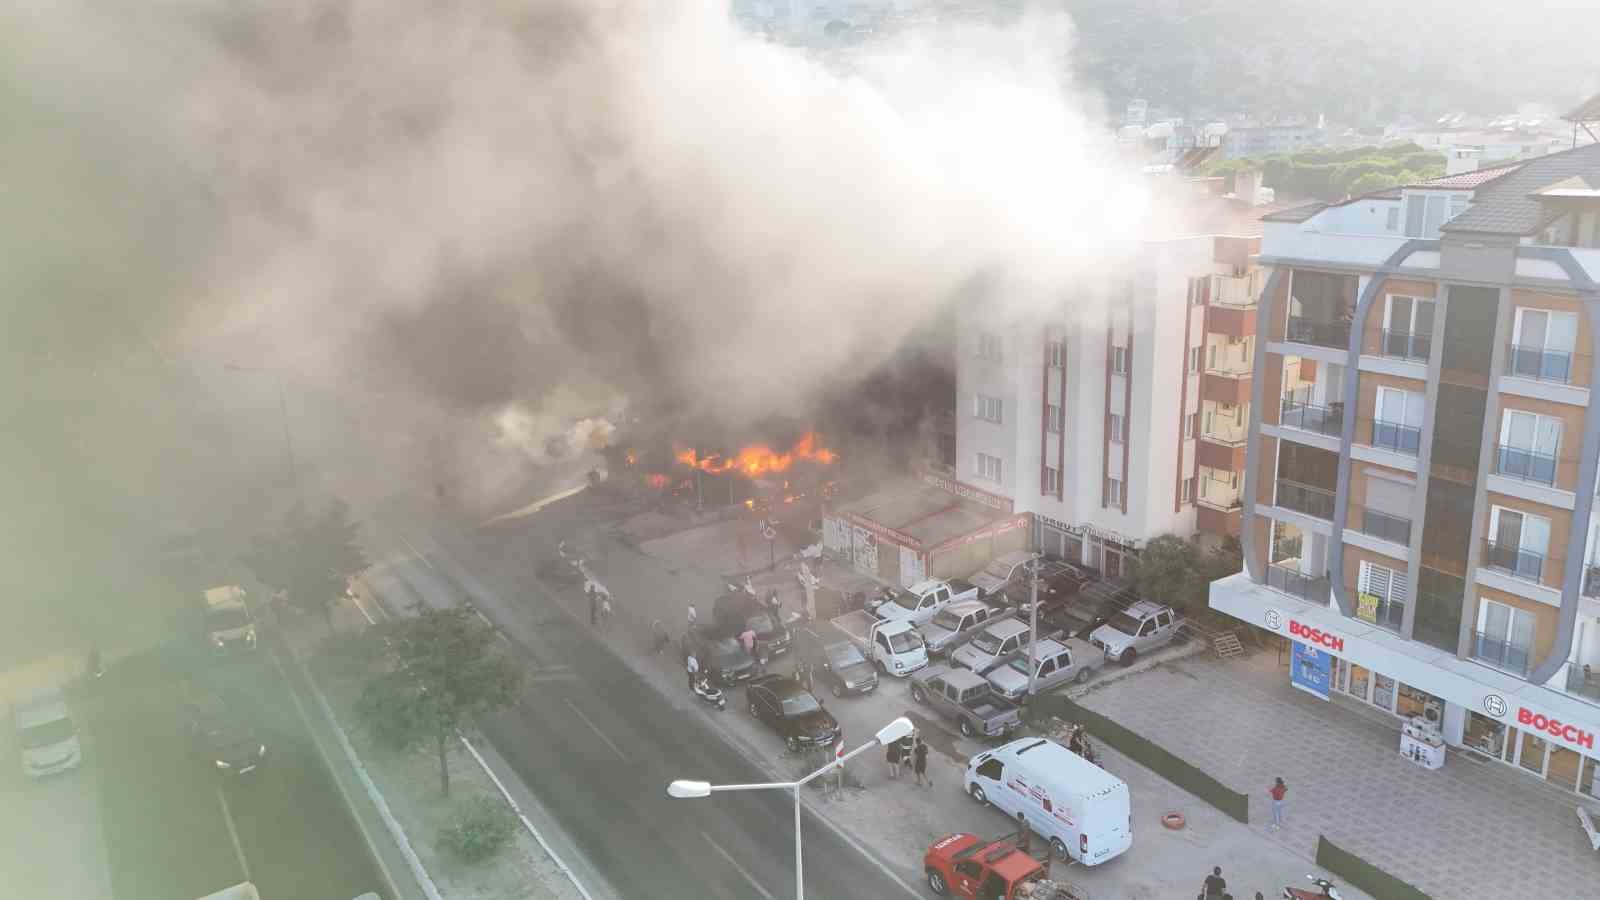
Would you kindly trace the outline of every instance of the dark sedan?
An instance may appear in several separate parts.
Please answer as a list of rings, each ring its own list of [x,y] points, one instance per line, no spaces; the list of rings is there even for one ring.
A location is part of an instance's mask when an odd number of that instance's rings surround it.
[[[191,690],[185,705],[191,739],[198,754],[213,768],[227,775],[240,776],[256,771],[264,762],[267,750],[252,721],[238,704],[228,702],[219,694],[203,689]]]
[[[747,686],[748,709],[751,715],[775,730],[785,741],[787,748],[792,751],[809,746],[831,746],[839,734],[838,722],[823,707],[820,701],[790,676],[770,674],[752,679]]]
[[[868,694],[878,687],[879,679],[876,671],[855,645],[847,641],[824,644],[814,631],[803,631],[799,640],[800,668],[807,676],[807,689],[815,689],[818,682],[825,683],[833,696],[837,698],[850,694]]]
[[[712,683],[727,687],[731,687],[750,678],[754,673],[755,661],[734,636],[723,634],[711,634],[702,629],[693,629],[684,637],[682,647],[685,659],[691,652],[696,658],[701,671]]]

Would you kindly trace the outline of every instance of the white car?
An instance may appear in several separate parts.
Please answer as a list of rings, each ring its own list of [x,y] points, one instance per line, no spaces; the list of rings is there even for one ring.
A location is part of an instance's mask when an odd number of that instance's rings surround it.
[[[64,698],[58,690],[50,690],[18,705],[13,712],[21,753],[23,770],[27,775],[38,778],[77,768],[81,763],[81,748],[77,732]]]
[[[996,666],[1005,657],[1026,647],[1029,640],[1029,626],[1012,618],[986,625],[968,642],[955,650],[951,655],[951,661],[955,664],[967,668],[980,675],[985,674]]]
[[[1168,644],[1176,637],[1181,618],[1171,608],[1148,601],[1138,601],[1122,612],[1117,613],[1090,634],[1090,641],[1105,652],[1107,658],[1124,666],[1131,666],[1139,654],[1150,652]]]
[[[1047,639],[1038,641],[1034,653],[1034,693],[1043,693],[1068,682],[1082,684],[1105,664],[1105,653],[1082,639],[1069,638],[1062,641]],[[1029,674],[1028,662],[1025,654],[987,673],[987,680],[996,692],[1014,701],[1019,701],[1028,694]]]
[[[1039,557],[1038,553],[1030,551],[1015,551],[993,559],[979,572],[970,577],[970,581],[980,589],[980,597],[989,597],[1002,591],[1010,582],[1026,573],[1028,564]]]

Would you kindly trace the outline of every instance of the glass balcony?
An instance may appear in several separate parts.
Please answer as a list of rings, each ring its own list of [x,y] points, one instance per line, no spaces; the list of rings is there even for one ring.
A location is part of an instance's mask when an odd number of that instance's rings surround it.
[[[1565,682],[1567,692],[1595,703],[1600,703],[1600,663],[1590,664],[1568,663]]]
[[[1505,445],[1497,445],[1496,473],[1506,476],[1553,486],[1556,480],[1557,466],[1557,459],[1554,455],[1542,453],[1525,448]]]
[[[1548,350],[1540,347],[1509,344],[1507,352],[1505,374],[1532,379],[1562,383],[1570,382],[1573,361],[1572,354],[1568,352]]]
[[[1334,492],[1322,488],[1280,478],[1276,482],[1276,505],[1288,509],[1318,518],[1331,521],[1335,497]]]
[[[1320,321],[1298,316],[1291,316],[1287,319],[1286,340],[1301,343],[1338,349],[1348,349],[1350,335],[1349,321]]]
[[[1268,566],[1267,579],[1269,587],[1313,603],[1324,604],[1328,602],[1332,584],[1328,578],[1314,578],[1306,575],[1293,568],[1275,563]]]
[[[1370,615],[1364,614],[1358,608],[1358,617],[1389,630],[1397,632],[1402,631],[1405,607],[1404,600],[1390,600],[1380,600],[1373,609]]]
[[[1502,638],[1475,631],[1472,652],[1473,658],[1503,671],[1525,677],[1531,664],[1531,648]]]
[[[1432,334],[1385,330],[1381,332],[1380,356],[1426,362],[1430,356]]]
[[[1420,428],[1378,420],[1373,421],[1372,446],[1410,455],[1415,455],[1419,452],[1420,442]]]
[[[1511,574],[1520,578],[1536,582],[1540,581],[1546,560],[1543,554],[1513,545],[1486,540],[1484,562],[1485,567]]]
[[[1321,406],[1285,398],[1281,400],[1280,419],[1281,425],[1332,436],[1340,436],[1343,424],[1343,403],[1330,406]]]
[[[1369,508],[1363,507],[1359,529],[1362,533],[1409,547],[1412,523],[1409,518],[1395,516]]]

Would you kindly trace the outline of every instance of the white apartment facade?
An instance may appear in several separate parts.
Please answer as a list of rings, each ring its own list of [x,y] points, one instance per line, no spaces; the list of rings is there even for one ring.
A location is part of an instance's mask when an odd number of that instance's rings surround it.
[[[957,343],[957,479],[1013,500],[1015,511],[1034,514],[1034,545],[1045,552],[1087,565],[1112,577],[1126,574],[1140,546],[1156,534],[1238,534],[1243,452],[1253,346],[1253,304],[1259,288],[1251,260],[1258,237],[1203,235],[1145,242],[1124,279],[1104,289],[1107,295],[1067,297],[1058,308],[1021,321],[995,322],[984,305],[972,304],[960,313]]]

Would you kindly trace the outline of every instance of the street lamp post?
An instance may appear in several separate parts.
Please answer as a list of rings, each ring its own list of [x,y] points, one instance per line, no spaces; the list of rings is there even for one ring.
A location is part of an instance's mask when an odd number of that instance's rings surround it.
[[[795,887],[797,900],[804,900],[801,815],[801,788],[811,781],[865,751],[893,743],[912,733],[914,726],[908,717],[901,716],[877,731],[873,741],[863,745],[831,763],[794,782],[723,785],[713,785],[705,781],[675,780],[668,785],[667,793],[674,798],[704,798],[715,792],[777,789],[788,789],[793,791],[795,839]]]

